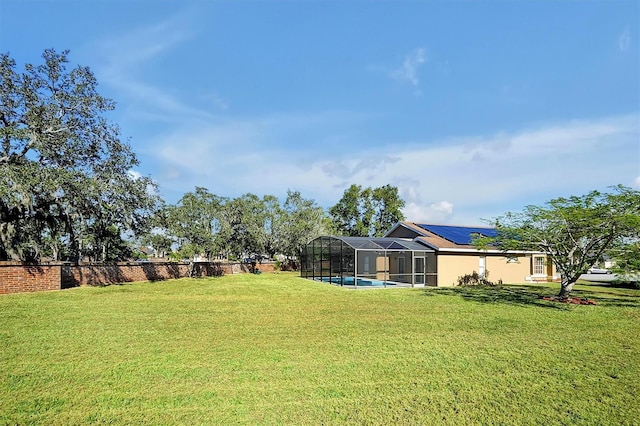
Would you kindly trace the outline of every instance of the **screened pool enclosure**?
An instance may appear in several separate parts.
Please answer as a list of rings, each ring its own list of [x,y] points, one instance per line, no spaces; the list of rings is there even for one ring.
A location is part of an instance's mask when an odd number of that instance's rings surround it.
[[[318,280],[342,286],[363,287],[413,286],[436,285],[436,267],[435,252],[421,244],[413,241],[395,238],[344,237],[324,236],[312,240],[303,250],[301,256],[301,277]]]

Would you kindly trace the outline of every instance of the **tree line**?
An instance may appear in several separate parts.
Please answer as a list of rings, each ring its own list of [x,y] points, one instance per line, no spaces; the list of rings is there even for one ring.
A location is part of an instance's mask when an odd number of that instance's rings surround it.
[[[353,236],[381,236],[396,222],[405,219],[400,209],[405,205],[399,196],[397,188],[388,185],[378,188],[363,188],[358,185],[352,185],[335,205],[326,211],[313,200],[304,198],[299,191],[287,191],[287,196],[282,205],[276,196],[266,195],[261,198],[254,194],[248,193],[236,198],[221,197],[202,187],[196,187],[195,191],[187,193],[174,205],[168,205],[159,210],[154,217],[154,228],[142,239],[157,250],[171,253],[171,248],[178,248],[172,255],[182,258],[191,258],[202,255],[208,259],[221,255],[226,258],[238,259],[247,256],[265,256],[271,258],[278,253],[294,260],[309,241],[321,235],[334,234]]]
[[[156,226],[142,239],[156,250],[160,250],[180,259],[191,259],[200,255],[210,260],[221,255],[226,258],[235,259],[264,256],[271,258],[278,253],[294,259],[308,239],[330,232],[331,224],[324,210],[311,199],[306,199],[297,191],[288,191],[286,200],[281,204],[276,196],[268,195],[262,197],[249,193],[236,198],[227,198],[213,194],[203,187],[196,187],[195,191],[186,193],[175,205],[169,205],[159,211],[154,218]]]

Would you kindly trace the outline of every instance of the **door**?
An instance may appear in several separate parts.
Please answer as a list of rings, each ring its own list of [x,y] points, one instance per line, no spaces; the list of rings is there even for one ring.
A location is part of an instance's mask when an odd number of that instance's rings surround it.
[[[425,257],[414,257],[414,284],[425,284]]]
[[[479,259],[479,268],[478,272],[480,276],[480,277],[485,278],[486,272],[486,258],[485,256],[481,256]]]

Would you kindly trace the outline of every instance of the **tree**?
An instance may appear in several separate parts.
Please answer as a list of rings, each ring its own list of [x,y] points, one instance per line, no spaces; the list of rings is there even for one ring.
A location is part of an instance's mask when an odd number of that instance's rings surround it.
[[[379,236],[383,235],[397,223],[405,219],[404,215],[400,210],[405,207],[405,202],[399,197],[398,188],[390,185],[385,185],[374,189],[372,195],[373,208],[375,212],[373,225],[374,235]]]
[[[248,193],[240,197],[228,201],[224,207],[223,223],[219,238],[224,242],[226,251],[234,257],[239,258],[245,256],[260,255],[275,250],[276,236],[273,232],[274,221],[278,212],[276,198],[272,196],[265,196],[262,200],[254,194]]]
[[[330,233],[331,229],[331,221],[322,208],[317,205],[313,199],[304,199],[298,191],[292,191],[288,190],[286,199],[283,208],[286,213],[286,217],[284,223],[282,237],[282,253],[291,258],[298,258],[304,246],[313,239],[324,234]]]
[[[254,194],[248,193],[233,199],[220,197],[210,193],[206,188],[196,187],[195,192],[185,194],[176,205],[167,207],[155,215],[154,229],[143,241],[152,245],[156,249],[166,249],[174,243],[179,245],[178,258],[190,258],[204,253],[209,259],[213,254],[224,253],[230,258],[241,258],[247,256],[267,255],[270,259],[276,254],[280,253],[292,258],[297,258],[303,246],[312,239],[323,234],[330,233],[331,227],[330,220],[321,207],[317,206],[314,200],[303,198],[299,192],[288,191],[285,203],[281,206],[277,198],[271,195],[266,195],[260,198]]]
[[[276,254],[282,251],[282,244],[286,227],[285,218],[286,220],[286,213],[281,206],[277,198],[271,195],[267,195],[262,198],[263,208],[263,228],[264,230],[263,245],[264,252],[268,255],[270,259]]]
[[[640,236],[640,192],[621,186],[617,186],[607,193],[593,191],[585,195],[554,199],[548,202],[545,207],[535,206],[527,206],[521,213],[509,213],[495,219],[497,238],[479,239],[475,244],[484,247],[492,243],[504,251],[513,250],[530,250],[541,251],[547,254],[561,275],[561,286],[558,298],[567,298],[579,277],[590,267],[601,260],[604,254],[613,248],[624,245],[629,238],[636,239]]]
[[[347,236],[361,236],[368,235],[368,231],[364,225],[368,218],[370,212],[364,212],[361,205],[362,189],[359,185],[352,184],[344,193],[342,197],[336,205],[332,206],[329,210],[334,226],[338,233]]]
[[[223,210],[226,199],[213,194],[203,187],[196,187],[194,192],[185,193],[176,205],[168,206],[164,212],[167,234],[175,238],[184,257],[190,258],[194,256],[203,254],[209,259],[223,248],[217,236],[223,226]]]
[[[263,206],[259,197],[254,194],[248,193],[232,201],[236,210],[235,221],[233,224],[233,230],[231,238],[231,242],[234,249],[232,253],[239,257],[245,254],[249,255],[262,254],[264,245],[264,219],[262,216]]]
[[[147,178],[140,178],[123,169],[120,173],[106,173],[84,180],[85,184],[97,180],[95,185],[77,189],[76,194],[80,199],[74,199],[75,207],[80,208],[83,202],[90,202],[91,206],[84,205],[84,214],[79,215],[75,214],[71,224],[72,232],[76,237],[72,249],[75,258],[87,257],[96,261],[115,261],[129,258],[131,254],[131,244],[123,239],[125,236],[129,240],[136,236],[142,236],[148,232],[151,226],[153,214],[161,208],[162,202],[155,192],[157,187]],[[110,167],[108,161],[106,167]]]
[[[78,66],[70,71],[66,69],[68,50],[59,53],[51,49],[43,53],[44,63],[37,66],[26,64],[22,73],[16,72],[16,62],[7,54],[0,54],[0,177],[0,259],[36,260],[45,252],[57,257],[62,253],[79,260],[87,251],[106,260],[114,239],[121,239],[127,233],[142,233],[147,227],[149,218],[159,203],[154,181],[147,177],[136,177],[130,171],[139,163],[130,147],[120,140],[118,128],[102,115],[114,109],[114,101],[98,95],[96,80],[89,68]]]
[[[157,231],[160,230],[154,230],[143,237],[142,241],[145,245],[149,245],[153,248],[155,257],[164,257],[171,252],[173,242],[172,238],[163,233]]]
[[[620,276],[620,281],[636,281],[638,286],[640,283],[640,240],[626,242],[610,250],[609,257],[613,259],[614,263],[611,269],[612,271]]]
[[[334,226],[340,234],[348,236],[382,236],[394,224],[405,219],[401,209],[405,206],[405,202],[399,197],[398,189],[390,185],[386,185],[375,189],[367,188],[363,189],[360,185],[353,184],[346,190],[338,203],[329,209]]]

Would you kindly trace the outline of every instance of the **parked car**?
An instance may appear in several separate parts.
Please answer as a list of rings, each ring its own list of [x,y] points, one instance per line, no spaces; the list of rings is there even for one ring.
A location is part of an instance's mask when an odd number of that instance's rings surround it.
[[[611,271],[607,269],[603,268],[595,267],[591,267],[593,268],[588,269],[587,273],[590,274],[611,274]]]

